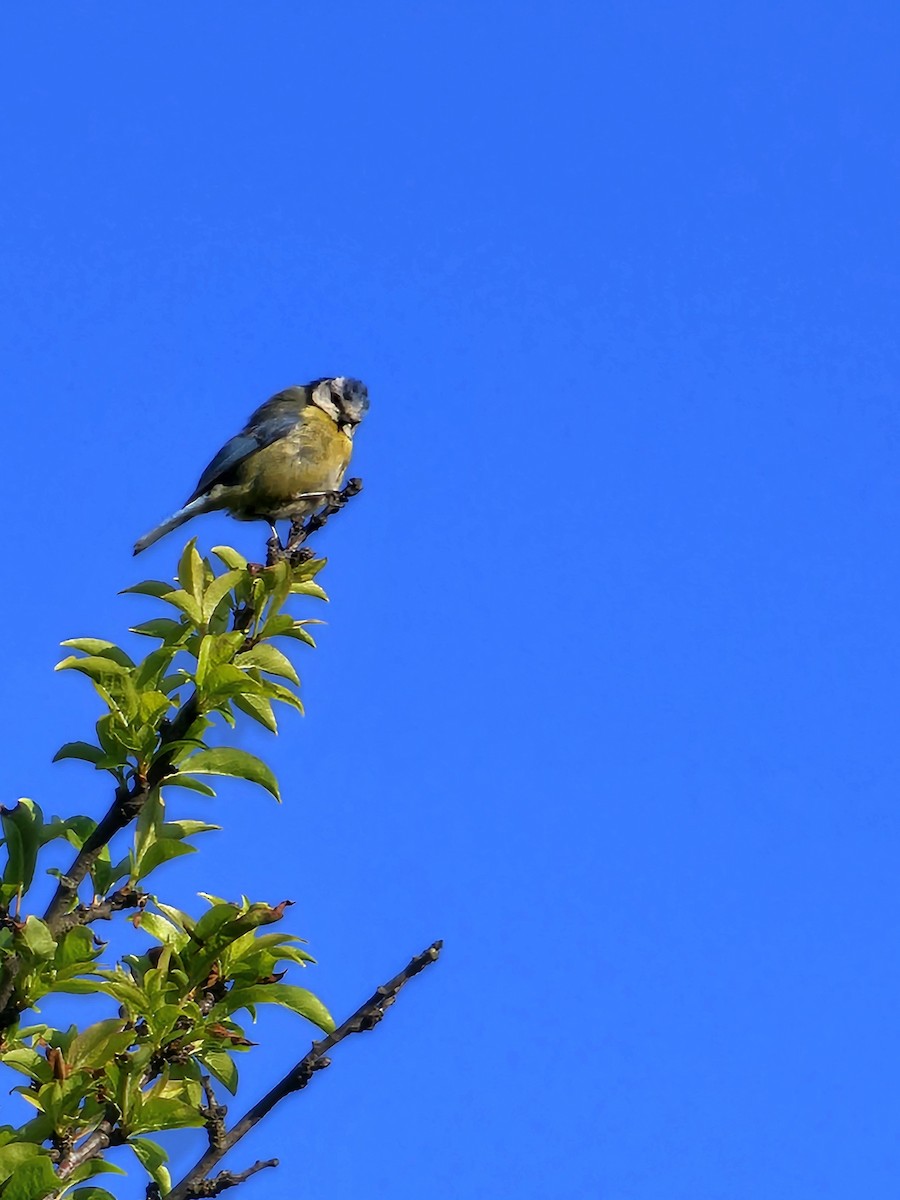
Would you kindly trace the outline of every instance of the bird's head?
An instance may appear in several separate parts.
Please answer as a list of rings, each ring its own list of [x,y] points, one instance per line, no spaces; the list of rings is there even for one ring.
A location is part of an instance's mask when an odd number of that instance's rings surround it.
[[[316,381],[311,387],[312,402],[326,413],[347,433],[351,435],[369,408],[368,393],[365,384],[360,380],[348,377],[335,377]]]

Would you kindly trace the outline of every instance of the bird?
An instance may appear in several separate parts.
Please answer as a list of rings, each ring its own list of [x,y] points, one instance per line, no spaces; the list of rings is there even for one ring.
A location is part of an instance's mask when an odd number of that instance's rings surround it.
[[[278,392],[253,412],[243,429],[220,449],[203,472],[184,506],[137,541],[132,552],[137,555],[171,531],[200,514],[221,509],[242,521],[265,520],[278,540],[275,521],[286,519],[299,523],[324,506],[341,484],[352,453],[354,432],[369,408],[368,391],[362,380],[341,376],[322,378]]]

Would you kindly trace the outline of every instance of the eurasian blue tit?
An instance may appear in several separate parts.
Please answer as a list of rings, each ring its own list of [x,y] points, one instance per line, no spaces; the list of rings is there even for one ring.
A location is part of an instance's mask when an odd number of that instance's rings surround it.
[[[138,540],[133,550],[136,555],[172,530],[201,513],[224,509],[240,521],[266,520],[277,538],[275,520],[303,521],[328,502],[329,494],[339,489],[351,456],[354,431],[368,409],[367,387],[358,379],[339,377],[316,380],[303,386],[290,387],[272,397],[252,414],[243,430],[225,444],[207,467],[183,508]]]

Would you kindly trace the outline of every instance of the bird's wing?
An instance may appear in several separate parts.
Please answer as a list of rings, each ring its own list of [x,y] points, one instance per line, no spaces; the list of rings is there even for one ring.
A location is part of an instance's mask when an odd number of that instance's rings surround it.
[[[300,413],[295,409],[291,411],[272,412],[264,415],[261,409],[253,415],[247,428],[227,442],[215,456],[203,472],[194,491],[188,499],[188,504],[211,490],[216,484],[233,482],[231,478],[236,467],[254,452],[263,448],[282,438],[294,428],[300,419]]]

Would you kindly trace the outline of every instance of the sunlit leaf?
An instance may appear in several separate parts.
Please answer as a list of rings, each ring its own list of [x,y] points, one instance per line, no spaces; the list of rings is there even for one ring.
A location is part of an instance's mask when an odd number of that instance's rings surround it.
[[[64,744],[56,753],[53,758],[53,762],[61,761],[65,759],[75,759],[89,762],[96,765],[106,757],[102,749],[84,741],[77,741]]]
[[[277,781],[272,771],[263,761],[243,750],[227,747],[217,747],[209,749],[202,750],[191,756],[180,764],[180,772],[191,774],[207,774],[237,777],[259,784],[280,801],[280,796]]]

